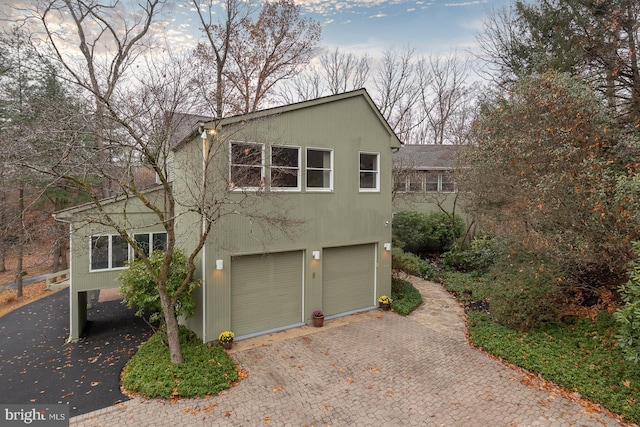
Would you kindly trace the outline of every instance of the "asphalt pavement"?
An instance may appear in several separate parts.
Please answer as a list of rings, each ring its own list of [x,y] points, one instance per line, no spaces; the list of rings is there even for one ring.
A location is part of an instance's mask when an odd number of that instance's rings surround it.
[[[0,404],[55,404],[62,403],[69,404],[69,413],[72,417],[116,404],[129,399],[119,391],[119,374],[125,364],[152,332],[149,326],[118,300],[94,303],[92,308],[88,310],[88,324],[82,339],[76,343],[68,343],[69,327],[69,289],[65,289],[17,309],[0,318],[0,336],[2,340],[0,347],[0,383],[2,387]]]

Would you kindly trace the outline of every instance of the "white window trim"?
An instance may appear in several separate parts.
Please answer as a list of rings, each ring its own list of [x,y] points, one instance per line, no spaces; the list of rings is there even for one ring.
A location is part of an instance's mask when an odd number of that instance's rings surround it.
[[[257,191],[264,188],[264,184],[260,186],[249,186],[247,187],[231,185],[232,184],[231,177],[231,171],[234,164],[232,162],[233,159],[232,154],[232,148],[233,144],[238,144],[259,145],[261,149],[261,164],[260,168],[261,172],[261,182],[264,183],[265,178],[265,144],[257,142],[249,141],[238,141],[234,140],[229,142],[229,153],[228,162],[229,168],[228,172],[229,184],[229,189],[236,192],[249,191]]]
[[[370,152],[360,151],[358,157],[358,182],[359,192],[380,192],[380,153],[376,152]],[[364,188],[360,187],[360,173],[364,172],[371,173],[372,171],[360,169],[360,156],[364,154],[367,155],[376,155],[376,168],[375,173],[376,183],[375,188]]]
[[[123,267],[112,267],[113,255],[113,242],[112,237],[117,236],[121,237],[120,234],[97,234],[89,236],[89,272],[94,272],[117,271],[126,269],[129,267],[125,264]],[[108,268],[93,269],[92,265],[93,257],[93,246],[92,241],[94,237],[109,237],[108,242]],[[131,258],[130,250],[127,250],[127,261],[130,262]]]
[[[300,146],[278,145],[273,145],[270,147],[269,176],[269,187],[271,191],[278,192],[301,192],[301,178],[302,164],[301,151],[302,151]],[[272,180],[271,178],[274,167],[272,163],[273,159],[273,148],[285,148],[296,149],[298,156],[297,179],[297,187],[274,187],[272,184]],[[280,166],[275,166],[276,169],[296,169],[292,167]]]
[[[333,192],[334,186],[334,150],[329,148],[313,147],[305,147],[305,187],[306,191],[311,192]],[[307,171],[311,170],[316,171],[324,171],[328,169],[322,168],[309,168],[307,163],[308,155],[309,150],[328,152],[330,156],[329,175],[329,187],[309,187],[307,184]]]

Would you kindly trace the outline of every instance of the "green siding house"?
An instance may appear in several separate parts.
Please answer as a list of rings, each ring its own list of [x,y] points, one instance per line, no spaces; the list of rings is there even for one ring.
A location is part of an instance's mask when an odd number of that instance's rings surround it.
[[[458,153],[467,146],[459,145],[422,144],[416,145],[405,144],[393,154],[393,212],[414,211],[426,213],[443,211],[451,212],[455,210],[460,214],[460,208],[456,204],[458,191],[455,180],[455,171]]]
[[[195,122],[188,137],[176,144],[170,155],[170,176],[176,201],[176,243],[186,254],[193,250],[203,228],[203,219],[192,206],[203,200],[214,222],[212,230],[197,258],[197,278],[202,284],[193,295],[197,305],[195,315],[181,321],[207,342],[215,340],[221,331],[233,330],[237,340],[311,323],[311,313],[320,308],[328,318],[375,308],[379,295],[391,293],[392,153],[402,145],[364,89],[351,92],[219,120]],[[124,239],[112,227],[91,221],[96,215],[94,205],[83,205],[57,213],[55,219],[69,223],[71,236],[70,339],[77,341],[88,318],[87,305],[89,292],[118,287],[116,277],[134,255]],[[103,205],[141,246],[150,250],[165,247],[166,234],[154,215],[138,199],[121,196],[103,201]],[[148,189],[148,197],[161,201],[166,195],[157,187]],[[216,153],[205,160],[203,153]]]

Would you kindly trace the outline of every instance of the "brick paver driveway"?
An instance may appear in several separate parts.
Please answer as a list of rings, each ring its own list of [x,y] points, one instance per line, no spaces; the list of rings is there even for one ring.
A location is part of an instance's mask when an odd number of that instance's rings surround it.
[[[340,326],[331,326],[331,321],[311,333],[245,349],[237,349],[233,355],[240,367],[248,372],[248,376],[235,387],[216,397],[167,403],[161,401],[137,399],[73,419],[70,425],[87,426],[201,425],[232,426],[374,426],[616,426],[621,424],[602,413],[590,413],[579,404],[550,392],[528,387],[522,383],[520,374],[467,345],[459,307],[438,286],[418,281],[426,302],[420,311],[406,318],[390,312],[373,311],[355,316],[352,321],[333,320]]]

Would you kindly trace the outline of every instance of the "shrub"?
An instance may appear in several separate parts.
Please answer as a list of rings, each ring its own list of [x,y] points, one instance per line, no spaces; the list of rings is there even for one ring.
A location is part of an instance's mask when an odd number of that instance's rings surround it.
[[[486,293],[492,317],[500,324],[518,330],[531,330],[543,323],[557,320],[561,301],[554,268],[552,264],[546,264],[543,260],[535,261],[515,260],[505,257],[493,267]]]
[[[391,295],[393,300],[392,307],[394,311],[402,315],[408,315],[419,306],[422,304],[422,298],[418,290],[409,282],[405,280],[394,278],[392,281],[392,291]]]
[[[417,276],[423,278],[431,278],[435,276],[435,268],[427,261],[414,254],[408,252],[404,252],[402,249],[393,247],[392,252],[392,268],[394,272],[394,275],[398,275],[399,272],[403,272],[407,274]]]
[[[394,235],[405,244],[404,250],[415,253],[430,252],[441,252],[451,248],[456,238],[464,232],[464,222],[459,216],[455,216],[453,228],[451,219],[449,215],[443,212],[432,212],[427,214],[418,212],[401,212],[394,215],[393,224]]]
[[[471,272],[473,271],[481,273],[486,272],[492,267],[498,255],[502,254],[502,243],[486,236],[473,238],[469,249],[461,249],[454,245],[451,251],[444,253],[441,258],[443,265],[448,268],[463,272]]]
[[[141,260],[136,259],[129,263],[129,268],[121,272],[117,279],[121,282],[120,291],[125,297],[123,301],[128,307],[137,309],[136,315],[142,317],[146,310],[150,313],[148,321],[152,323],[162,319],[162,311],[159,292],[154,277]],[[170,264],[166,286],[169,297],[173,297],[187,275],[188,267],[188,260],[181,252],[176,250],[173,254]],[[177,316],[185,316],[192,315],[195,309],[195,303],[191,295],[192,290],[200,284],[194,280],[178,298],[174,308]],[[157,250],[150,255],[149,260],[156,274],[160,272],[165,256],[164,252]]]
[[[625,305],[614,313],[615,318],[618,326],[618,333],[617,337],[619,346],[621,346],[626,359],[632,362],[637,363],[640,359],[640,242],[634,242],[633,246],[638,259],[631,262],[628,271],[628,282],[620,287],[620,293]]]

